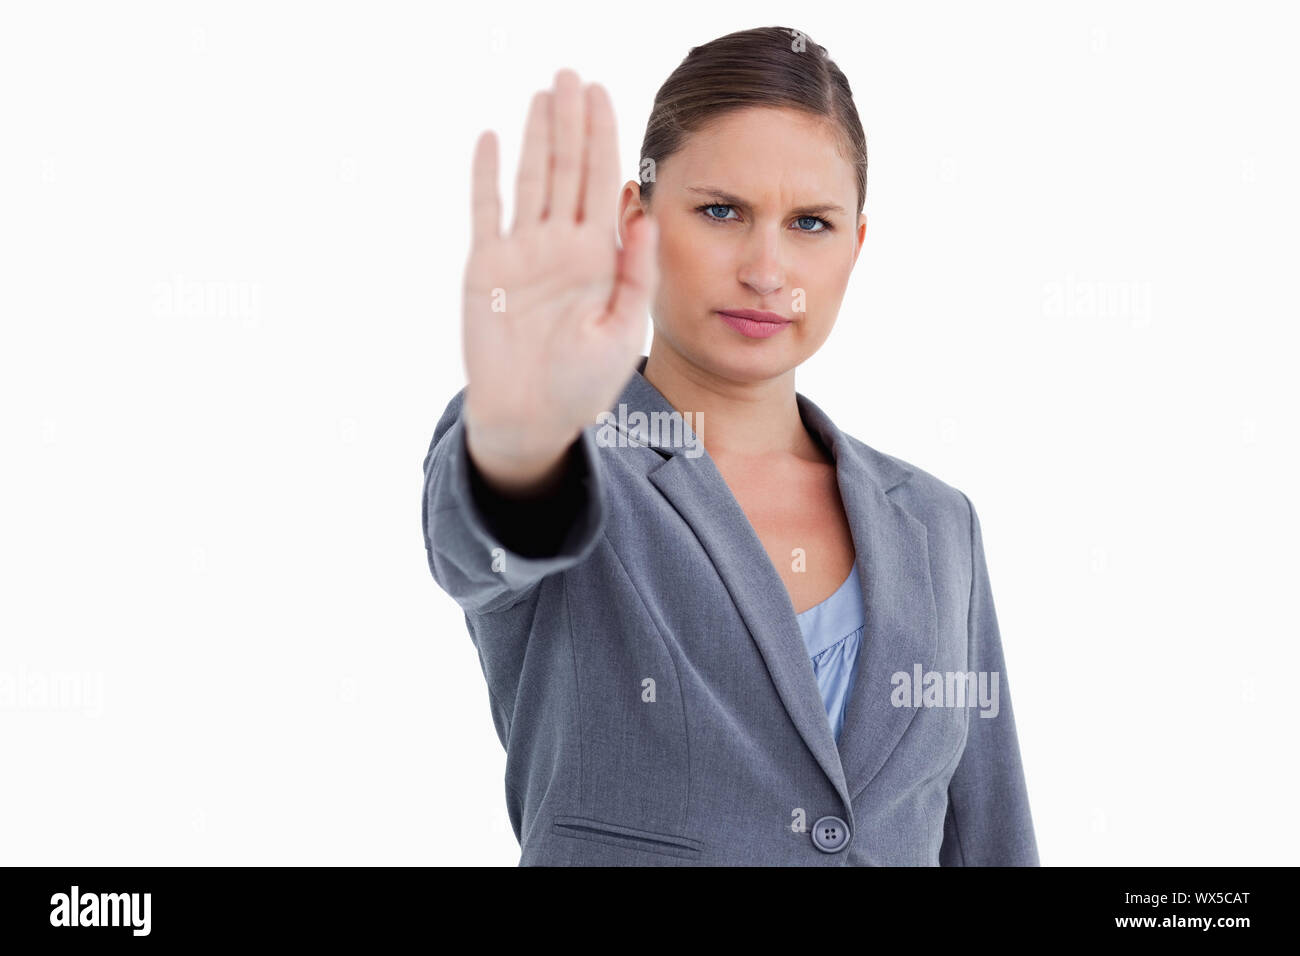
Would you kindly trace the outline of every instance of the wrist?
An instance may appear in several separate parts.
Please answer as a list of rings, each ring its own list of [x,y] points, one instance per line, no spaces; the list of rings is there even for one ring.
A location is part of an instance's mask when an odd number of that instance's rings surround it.
[[[470,459],[486,485],[499,495],[517,498],[542,497],[554,489],[566,473],[570,450],[580,431],[539,441],[531,432],[524,441],[516,431],[513,438],[500,431],[474,426],[467,418],[465,440]]]

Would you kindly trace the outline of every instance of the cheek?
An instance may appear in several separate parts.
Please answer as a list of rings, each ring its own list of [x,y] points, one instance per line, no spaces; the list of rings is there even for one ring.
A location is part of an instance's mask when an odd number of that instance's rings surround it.
[[[679,240],[660,242],[659,253],[660,283],[655,298],[675,311],[686,311],[691,303],[707,303],[716,296],[720,279],[725,273],[721,270],[726,267],[719,261],[717,254],[699,245]]]
[[[664,272],[671,271],[675,280],[687,284],[710,275],[715,275],[723,260],[723,254],[713,243],[690,241],[683,235],[690,230],[681,230],[673,234],[672,240],[665,239],[660,245],[660,263]]]
[[[800,329],[800,334],[797,338],[801,348],[807,349],[810,353],[816,351],[827,340],[834,325],[834,317],[827,314],[816,314],[812,319],[805,321]]]
[[[828,266],[825,255],[818,259],[809,261],[801,271],[802,283],[797,283],[793,275],[791,278],[792,284],[800,284],[805,291],[805,306],[809,312],[823,313],[836,311],[846,290],[850,276],[850,270],[837,266]]]

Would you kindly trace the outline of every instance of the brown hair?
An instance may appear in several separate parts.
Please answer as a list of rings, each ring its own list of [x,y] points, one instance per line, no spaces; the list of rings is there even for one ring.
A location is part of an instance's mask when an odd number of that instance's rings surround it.
[[[843,156],[855,167],[859,214],[864,207],[867,170],[866,140],[847,79],[823,48],[799,30],[780,27],[764,27],[731,33],[692,50],[657,91],[641,147],[641,200],[648,205],[654,189],[654,177],[646,175],[647,159],[656,166],[682,148],[690,135],[728,112],[755,106],[791,108],[829,119],[837,128]]]

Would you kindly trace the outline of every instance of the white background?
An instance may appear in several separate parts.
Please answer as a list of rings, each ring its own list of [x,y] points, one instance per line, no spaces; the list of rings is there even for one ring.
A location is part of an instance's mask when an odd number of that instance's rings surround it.
[[[629,180],[655,90],[693,45],[754,25],[794,26],[825,46],[850,79],[869,143],[868,237],[830,342],[798,374],[798,386],[853,435],[966,491],[980,513],[1043,864],[1281,864],[1295,861],[1297,621],[1296,366],[1298,216],[1295,33],[1286,4],[1031,3],[223,4],[5,4],[0,19],[0,856],[2,864],[517,864],[519,853],[505,811],[502,750],[463,615],[430,577],[420,527],[421,466],[437,417],[462,383],[458,294],[469,237],[469,161],[480,129],[499,133],[506,223],[528,98],[566,65],[611,91]]]

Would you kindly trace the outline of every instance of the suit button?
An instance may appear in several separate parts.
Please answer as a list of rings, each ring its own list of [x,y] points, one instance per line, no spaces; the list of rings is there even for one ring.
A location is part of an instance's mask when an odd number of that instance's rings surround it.
[[[816,821],[812,830],[812,839],[817,848],[828,853],[834,853],[842,850],[849,840],[849,829],[843,820],[834,816],[824,816]]]

